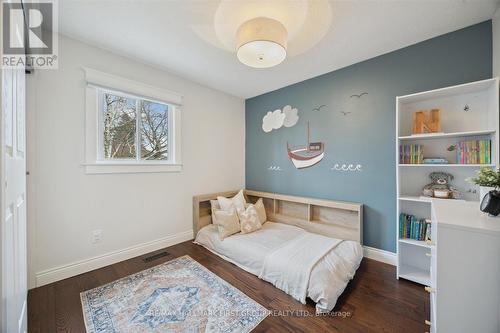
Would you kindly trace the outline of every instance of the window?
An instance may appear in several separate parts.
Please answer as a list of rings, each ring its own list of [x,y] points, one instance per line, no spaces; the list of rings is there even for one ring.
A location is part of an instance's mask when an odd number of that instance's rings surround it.
[[[124,160],[169,161],[169,146],[170,120],[173,107],[165,103],[151,101],[119,93],[99,89],[100,109],[99,113],[100,135],[99,145],[100,151],[100,160]]]
[[[179,97],[168,92],[162,91],[156,88],[85,68],[87,81],[86,100],[86,161],[85,165],[87,173],[111,173],[164,172],[181,170],[180,155],[180,105],[168,101],[173,100],[179,102]]]
[[[101,160],[136,159],[138,150],[135,148],[138,144],[136,139],[137,125],[139,118],[136,114],[137,112],[137,100],[108,92],[99,92],[102,99],[101,106],[99,123],[101,128],[99,145],[101,150]]]

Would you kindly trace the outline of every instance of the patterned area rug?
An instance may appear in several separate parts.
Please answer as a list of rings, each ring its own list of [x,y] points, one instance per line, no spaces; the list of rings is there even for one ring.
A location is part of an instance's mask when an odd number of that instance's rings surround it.
[[[80,294],[87,333],[138,332],[249,332],[259,324],[269,313],[266,309],[189,257],[184,256],[82,293]]]

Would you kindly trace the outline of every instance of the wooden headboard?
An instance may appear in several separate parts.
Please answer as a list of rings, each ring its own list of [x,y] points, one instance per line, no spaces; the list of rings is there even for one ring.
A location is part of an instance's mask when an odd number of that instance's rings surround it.
[[[266,212],[269,221],[289,224],[301,227],[308,231],[340,239],[359,241],[362,245],[363,235],[363,205],[359,203],[336,201],[294,196],[248,190],[244,190],[245,196],[248,202],[254,203],[262,197]],[[232,197],[239,191],[229,191],[225,192],[194,196],[193,199],[193,226],[194,238],[201,228],[212,223],[210,200],[216,200],[217,196]]]

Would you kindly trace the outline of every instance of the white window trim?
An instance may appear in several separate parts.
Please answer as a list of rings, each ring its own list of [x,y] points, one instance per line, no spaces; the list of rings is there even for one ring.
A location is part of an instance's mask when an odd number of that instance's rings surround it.
[[[85,73],[85,79],[88,84],[123,92],[152,99],[179,106],[182,105],[182,96],[177,93],[159,88],[146,84],[117,76],[86,67],[82,67]]]
[[[87,85],[85,93],[85,161],[83,165],[87,174],[133,173],[166,172],[182,172],[181,147],[181,110],[182,96],[178,94],[141,83],[88,68],[83,68]],[[168,104],[173,107],[169,127],[169,132],[172,137],[174,145],[169,145],[169,160],[165,161],[121,160],[114,161],[106,160],[100,160],[99,148],[99,131],[100,127],[99,106],[99,87],[105,90],[116,91],[145,99]]]

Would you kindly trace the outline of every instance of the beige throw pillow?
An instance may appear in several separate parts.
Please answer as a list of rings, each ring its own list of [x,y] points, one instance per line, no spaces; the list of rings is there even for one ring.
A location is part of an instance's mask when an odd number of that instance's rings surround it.
[[[255,205],[250,205],[244,211],[238,212],[238,214],[240,221],[240,225],[241,233],[244,234],[252,232],[260,229],[262,225],[261,224],[256,210],[254,206]]]
[[[215,210],[216,225],[218,230],[219,238],[222,240],[229,236],[240,232],[240,225],[237,214],[235,210],[228,212],[221,210]]]
[[[211,206],[211,211],[212,223],[215,224],[216,224],[215,210],[216,211],[221,209],[219,204],[217,200],[210,200]]]
[[[243,190],[240,190],[234,197],[230,198],[226,198],[221,196],[217,197],[217,200],[219,204],[221,209],[225,211],[231,211],[232,208],[236,209],[237,212],[246,210],[245,209],[245,207],[246,201],[244,197]]]
[[[254,206],[256,211],[259,218],[260,223],[263,224],[267,221],[267,217],[265,207],[263,203],[263,199],[261,197],[255,204]]]

